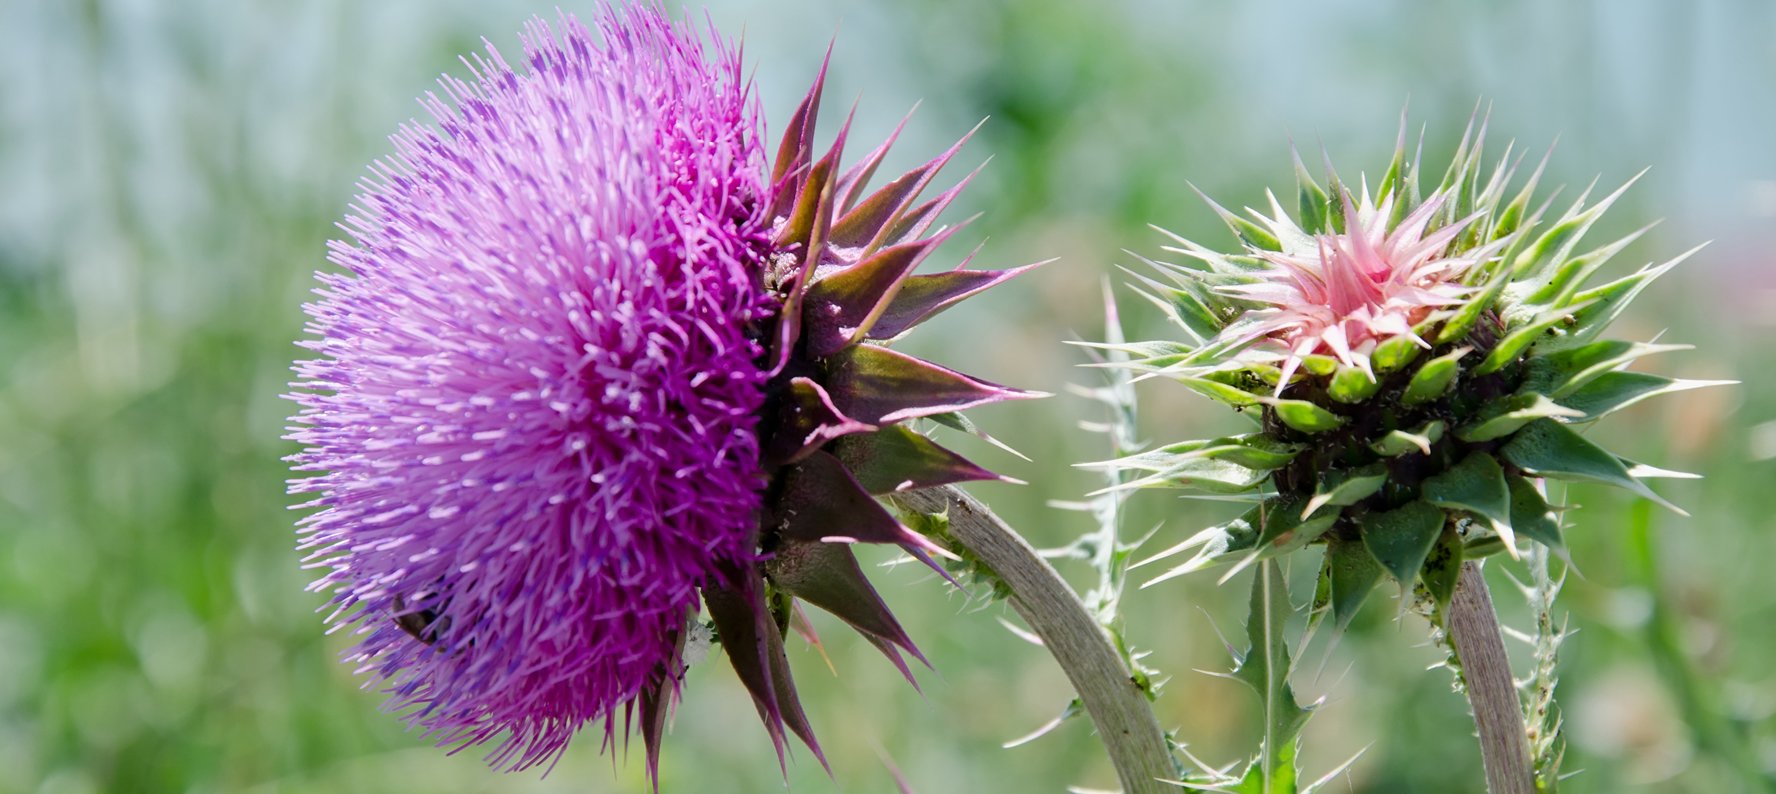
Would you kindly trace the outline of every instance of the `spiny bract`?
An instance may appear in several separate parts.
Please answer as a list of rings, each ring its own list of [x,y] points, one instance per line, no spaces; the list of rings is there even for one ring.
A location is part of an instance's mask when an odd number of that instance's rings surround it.
[[[494,51],[473,61],[473,82],[444,78],[445,100],[424,101],[438,127],[404,126],[393,158],[375,166],[329,258],[347,273],[322,275],[305,346],[320,356],[298,364],[295,468],[318,474],[292,482],[292,492],[318,494],[300,532],[336,608],[330,620],[362,637],[350,658],[391,692],[391,705],[441,743],[464,746],[501,739],[489,761],[515,769],[554,760],[584,723],[602,719],[607,747],[638,724],[652,773],[701,603],[782,756],[786,726],[820,755],[791,683],[782,641],[799,598],[832,612],[862,633],[911,677],[901,653],[919,654],[862,573],[846,542],[897,543],[923,559],[929,542],[891,518],[872,495],[993,476],[904,426],[918,416],[962,425],[957,410],[1029,394],[998,387],[891,350],[883,341],[1022,270],[911,273],[952,232],[933,225],[961,188],[919,198],[955,149],[872,192],[864,190],[888,143],[842,174],[837,168],[846,132],[817,160],[812,143],[821,89],[818,79],[789,125],[772,168],[759,139],[757,104],[734,48],[647,6],[600,12],[595,33],[566,15],[559,34],[540,19],[528,25],[522,71]]]
[[[1319,602],[1342,628],[1384,573],[1446,605],[1462,560],[1538,542],[1564,554],[1560,526],[1535,479],[1544,477],[1607,483],[1664,503],[1642,480],[1677,474],[1637,464],[1603,450],[1573,430],[1647,397],[1707,384],[1623,370],[1638,357],[1680,347],[1598,339],[1600,333],[1646,285],[1685,258],[1646,268],[1600,286],[1588,286],[1589,277],[1640,233],[1582,252],[1579,240],[1623,191],[1587,205],[1588,192],[1551,222],[1542,222],[1549,203],[1531,206],[1541,167],[1513,192],[1515,162],[1507,156],[1491,170],[1482,168],[1483,131],[1470,126],[1450,167],[1430,193],[1421,194],[1417,157],[1407,161],[1404,134],[1373,196],[1365,180],[1355,191],[1332,175],[1323,189],[1298,161],[1298,221],[1271,195],[1271,212],[1244,217],[1214,206],[1244,244],[1241,253],[1221,253],[1176,237],[1181,263],[1147,262],[1165,278],[1142,277],[1139,287],[1190,339],[1115,345],[1144,376],[1173,378],[1256,419],[1259,428],[1249,434],[1180,443],[1103,464],[1142,472],[1126,486],[1187,488],[1256,502],[1241,518],[1202,532],[1152,559],[1197,549],[1195,555],[1154,582],[1227,561],[1243,567],[1317,542],[1327,545]]]

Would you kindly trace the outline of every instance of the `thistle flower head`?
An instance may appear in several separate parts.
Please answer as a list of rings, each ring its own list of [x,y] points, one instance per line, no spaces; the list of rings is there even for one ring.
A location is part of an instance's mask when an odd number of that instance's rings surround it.
[[[1242,251],[1222,252],[1176,237],[1181,263],[1148,262],[1163,278],[1141,277],[1140,290],[1184,330],[1187,340],[1113,344],[1143,376],[1171,378],[1255,418],[1255,432],[1210,440],[1182,442],[1102,464],[1147,472],[1125,487],[1183,487],[1251,501],[1253,509],[1229,524],[1210,528],[1152,559],[1197,550],[1194,556],[1153,581],[1231,561],[1238,569],[1313,544],[1326,545],[1321,604],[1342,626],[1384,574],[1424,596],[1434,608],[1448,602],[1462,560],[1538,542],[1564,554],[1561,528],[1535,480],[1557,478],[1607,483],[1662,502],[1643,479],[1681,475],[1628,461],[1600,448],[1571,429],[1653,395],[1712,384],[1623,371],[1635,359],[1676,346],[1598,340],[1598,336],[1641,289],[1684,257],[1593,287],[1587,280],[1639,234],[1586,251],[1578,242],[1622,191],[1588,205],[1589,192],[1546,223],[1549,203],[1531,204],[1542,169],[1514,188],[1515,159],[1483,168],[1483,131],[1471,128],[1437,186],[1421,194],[1418,161],[1406,157],[1404,133],[1373,199],[1365,181],[1354,191],[1332,174],[1324,188],[1297,162],[1300,207],[1293,219],[1271,195],[1269,212],[1241,216],[1215,206],[1242,242]]]
[[[390,691],[390,705],[440,743],[463,746],[499,741],[489,761],[516,769],[554,760],[584,723],[602,721],[607,746],[633,722],[647,743],[650,773],[684,667],[684,642],[706,612],[782,755],[785,726],[820,753],[796,700],[781,642],[799,598],[836,614],[877,644],[904,673],[903,652],[918,653],[840,541],[897,543],[922,556],[929,543],[888,516],[871,494],[992,476],[901,423],[1022,395],[889,350],[877,342],[1019,271],[911,274],[948,232],[930,228],[956,191],[921,204],[918,195],[952,152],[871,194],[863,189],[887,145],[851,171],[835,173],[843,138],[818,162],[811,157],[819,81],[797,114],[772,166],[759,139],[757,101],[743,77],[737,51],[647,6],[600,12],[595,31],[564,15],[559,30],[533,20],[516,69],[490,46],[469,80],[443,79],[444,97],[424,100],[436,126],[409,125],[394,137],[396,155],[374,167],[330,257],[346,273],[322,275],[305,345],[319,356],[297,365],[294,467],[314,475],[292,482],[292,492],[316,494],[300,533],[336,609],[330,620],[360,637],[350,659]]]
[[[1283,374],[1278,383],[1279,392],[1309,354],[1331,355],[1344,365],[1372,371],[1368,357],[1380,343],[1401,337],[1428,348],[1411,330],[1434,310],[1460,303],[1473,290],[1460,281],[1467,271],[1485,259],[1497,245],[1474,251],[1450,252],[1450,243],[1475,219],[1470,217],[1428,233],[1426,228],[1450,197],[1444,193],[1433,194],[1396,225],[1392,212],[1400,197],[1389,193],[1378,207],[1365,190],[1358,204],[1347,194],[1341,196],[1344,230],[1308,235],[1284,213],[1262,219],[1281,245],[1280,250],[1255,251],[1264,267],[1254,273],[1258,281],[1225,286],[1221,293],[1265,306],[1248,312],[1226,335],[1248,335],[1255,343],[1245,358],[1260,361],[1281,354]]]

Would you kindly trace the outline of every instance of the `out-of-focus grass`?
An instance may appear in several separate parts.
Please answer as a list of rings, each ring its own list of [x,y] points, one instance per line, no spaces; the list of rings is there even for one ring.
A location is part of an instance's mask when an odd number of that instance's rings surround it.
[[[1008,265],[1059,255],[1065,259],[915,335],[908,346],[1000,381],[1058,392],[1065,381],[1089,382],[1059,340],[1100,327],[1095,287],[1127,248],[1157,250],[1148,222],[1223,241],[1186,179],[1233,203],[1259,201],[1263,185],[1287,186],[1286,142],[1326,147],[1350,173],[1381,159],[1407,96],[1436,163],[1481,95],[1494,102],[1494,140],[1516,136],[1535,155],[1559,133],[1554,182],[1615,182],[1654,164],[1601,234],[1668,217],[1630,256],[1665,257],[1709,237],[1720,242],[1641,299],[1620,331],[1701,346],[1656,365],[1688,377],[1740,377],[1742,387],[1681,395],[1629,411],[1598,429],[1628,456],[1708,475],[1662,488],[1694,515],[1637,518],[1621,494],[1575,487],[1571,544],[1580,568],[1563,597],[1576,629],[1561,670],[1575,791],[1735,791],[1776,756],[1775,578],[1776,378],[1769,370],[1776,304],[1770,223],[1776,212],[1772,9],[1755,2],[1544,4],[1338,3],[1173,4],[1156,0],[872,4],[712,2],[715,21],[746,36],[771,118],[782,119],[835,31],[834,103],[861,92],[860,139],[880,135],[922,97],[897,162],[908,164],[992,115],[970,155],[997,157],[961,211],[984,211],[985,263]],[[0,189],[0,792],[639,791],[637,756],[613,765],[582,740],[551,776],[491,774],[472,751],[452,757],[421,745],[334,661],[345,640],[324,636],[297,557],[284,490],[283,390],[306,288],[364,164],[387,151],[381,137],[418,111],[411,99],[483,36],[510,48],[522,18],[550,6],[518,3],[24,2],[1,5]],[[997,746],[1058,713],[1071,695],[1044,655],[999,629],[986,609],[907,568],[880,574],[881,587],[938,668],[916,696],[868,646],[822,620],[837,678],[805,647],[791,652],[839,784],[799,752],[789,773],[796,790],[894,791],[886,757],[921,791],[1051,791],[1112,780],[1083,723],[1012,751]],[[1415,624],[1378,599],[1303,692],[1328,697],[1305,735],[1310,772],[1371,746],[1349,775],[1356,791],[1432,791],[1479,777],[1466,714]],[[1169,675],[1160,714],[1201,757],[1231,762],[1253,746],[1253,704],[1238,686],[1193,672],[1226,664],[1214,627],[1236,634],[1244,588],[1201,578],[1128,594],[1128,634]],[[1043,506],[1094,487],[1069,461],[1101,458],[1100,439],[1072,429],[1087,402],[1062,398],[980,412],[979,420],[1033,457],[1028,465],[983,446],[967,452],[1032,484],[977,489],[1039,544],[1057,545],[1087,528],[1087,518]],[[696,668],[661,770],[666,791],[776,791],[777,766],[748,702],[721,663]],[[1142,388],[1144,430],[1155,439],[1198,436],[1225,418],[1204,401],[1157,383]],[[1226,511],[1148,493],[1132,500],[1131,531],[1163,522],[1159,540],[1178,539]],[[1132,337],[1165,334],[1152,312],[1126,302]]]

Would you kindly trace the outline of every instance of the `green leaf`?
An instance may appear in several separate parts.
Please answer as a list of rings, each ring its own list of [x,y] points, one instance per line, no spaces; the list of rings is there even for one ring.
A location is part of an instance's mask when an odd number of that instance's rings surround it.
[[[1551,420],[1536,420],[1521,430],[1500,451],[1506,460],[1529,473],[1547,477],[1598,482],[1626,489],[1686,516],[1684,511],[1662,498],[1633,476],[1619,458],[1585,439],[1567,427]]]
[[[1376,463],[1356,469],[1333,469],[1324,473],[1317,484],[1315,494],[1307,503],[1301,516],[1305,518],[1324,506],[1349,506],[1370,496],[1380,489],[1388,479],[1388,470],[1384,464]]]
[[[1540,392],[1514,395],[1492,404],[1483,410],[1479,421],[1457,431],[1457,438],[1471,443],[1486,441],[1509,435],[1534,420],[1546,418],[1571,418],[1581,416],[1581,412],[1558,404]]]
[[[1468,347],[1462,347],[1426,362],[1411,378],[1402,396],[1402,402],[1408,405],[1422,404],[1441,397],[1454,383],[1460,370],[1459,360],[1472,350]]]
[[[1328,386],[1328,392],[1332,399],[1349,404],[1359,403],[1374,395],[1379,390],[1379,382],[1372,374],[1356,367],[1341,367],[1332,378]]]
[[[1248,649],[1239,659],[1232,676],[1250,686],[1260,697],[1264,712],[1262,724],[1264,733],[1260,756],[1246,776],[1250,780],[1255,770],[1262,794],[1293,794],[1295,781],[1294,748],[1301,730],[1311,712],[1298,704],[1289,681],[1292,666],[1284,633],[1287,620],[1293,612],[1281,567],[1276,561],[1269,561],[1262,565],[1254,577],[1247,625]]]
[[[1512,527],[1517,534],[1564,554],[1564,543],[1559,522],[1538,488],[1530,481],[1521,477],[1510,477],[1508,483],[1511,501],[1510,508]]]
[[[1261,398],[1262,402],[1274,410],[1279,420],[1292,429],[1306,433],[1316,433],[1328,431],[1339,427],[1345,422],[1344,418],[1308,401],[1291,399]]]
[[[1445,423],[1441,420],[1431,420],[1416,431],[1393,430],[1371,444],[1370,448],[1379,454],[1388,457],[1396,457],[1412,451],[1429,455],[1431,447],[1441,439],[1445,430]]]
[[[1416,579],[1430,550],[1437,540],[1446,522],[1445,512],[1423,501],[1416,501],[1392,511],[1369,514],[1361,519],[1363,543],[1376,561],[1404,586],[1410,586]]]
[[[1485,519],[1506,544],[1507,550],[1516,556],[1510,520],[1510,494],[1503,470],[1492,456],[1483,452],[1474,452],[1443,473],[1426,479],[1422,487],[1423,501],[1443,508],[1466,511]]]
[[[1738,382],[1725,380],[1686,380],[1669,378],[1641,372],[1616,371],[1602,374],[1561,399],[1561,404],[1573,411],[1575,423],[1590,422],[1651,397],[1670,393],[1711,386],[1730,385]]]

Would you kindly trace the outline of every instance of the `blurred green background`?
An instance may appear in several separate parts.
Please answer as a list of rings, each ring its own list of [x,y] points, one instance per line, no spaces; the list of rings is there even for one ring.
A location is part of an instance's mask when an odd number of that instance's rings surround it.
[[[1383,165],[1403,106],[1427,129],[1426,160],[1439,169],[1478,98],[1491,102],[1493,149],[1514,137],[1533,159],[1558,137],[1551,178],[1573,195],[1596,175],[1610,188],[1650,165],[1598,236],[1666,218],[1615,270],[1716,241],[1632,308],[1616,335],[1698,344],[1653,365],[1678,376],[1743,379],[1743,386],[1683,394],[1631,410],[1598,429],[1622,455],[1708,475],[1661,488],[1693,517],[1638,510],[1622,493],[1575,489],[1571,543],[1578,566],[1562,602],[1576,630],[1561,662],[1572,791],[1738,792],[1776,766],[1776,486],[1776,232],[1776,6],[1765,2],[1332,2],[711,0],[714,23],[744,38],[775,134],[835,34],[828,119],[860,95],[858,140],[878,140],[915,101],[924,101],[890,165],[918,162],[990,115],[963,164],[996,158],[961,203],[992,267],[1060,256],[1062,261],[930,324],[907,347],[998,381],[1051,391],[1094,378],[1062,339],[1100,335],[1099,283],[1162,243],[1150,222],[1217,244],[1232,244],[1190,183],[1234,207],[1291,184],[1287,144],[1326,149],[1347,174]],[[481,0],[278,3],[267,0],[4,0],[0,8],[0,455],[0,792],[587,792],[643,790],[639,751],[611,762],[584,736],[551,775],[490,773],[474,750],[450,757],[417,741],[336,661],[344,640],[325,636],[298,562],[284,488],[284,390],[307,288],[366,163],[389,151],[384,135],[420,112],[413,99],[485,36],[509,51],[522,21],[552,4]],[[999,747],[1057,714],[1072,695],[1052,662],[996,625],[1001,613],[906,568],[876,579],[936,667],[917,696],[869,646],[818,616],[836,674],[798,642],[791,655],[836,778],[797,752],[788,783],[796,791],[893,792],[893,766],[920,792],[1053,792],[1114,783],[1083,720],[1018,749]],[[1336,652],[1298,677],[1300,692],[1327,700],[1306,730],[1305,771],[1312,778],[1368,747],[1334,791],[1478,791],[1473,728],[1419,622],[1377,597]],[[1129,636],[1168,677],[1159,715],[1201,759],[1230,764],[1256,746],[1255,701],[1239,685],[1195,671],[1223,669],[1243,616],[1244,578],[1218,589],[1211,573],[1129,595]],[[1074,427],[1096,409],[1068,395],[977,412],[977,421],[1032,456],[1029,464],[979,444],[963,451],[1030,484],[975,489],[1038,544],[1059,545],[1088,528],[1086,517],[1045,508],[1096,486],[1068,462],[1103,458],[1101,440]],[[770,744],[725,663],[695,668],[661,769],[666,792],[781,791]],[[1209,401],[1159,382],[1141,388],[1143,435],[1156,440],[1203,436],[1227,420]],[[1228,512],[1152,491],[1134,498],[1130,533],[1158,525],[1166,546]],[[1134,337],[1169,333],[1124,294]],[[1521,600],[1495,578],[1508,623],[1527,629]]]

